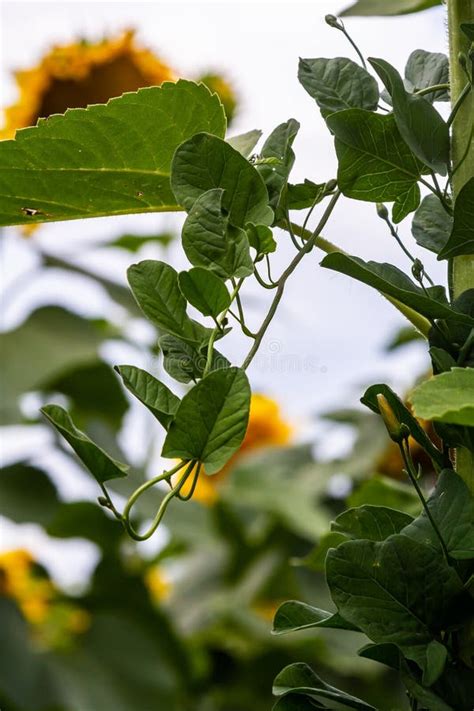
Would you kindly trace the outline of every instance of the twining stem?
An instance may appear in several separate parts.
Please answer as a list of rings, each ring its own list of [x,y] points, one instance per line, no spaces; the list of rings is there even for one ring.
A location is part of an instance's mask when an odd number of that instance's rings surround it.
[[[450,85],[446,83],[441,83],[427,87],[426,87],[415,92],[416,95],[422,96],[439,91],[450,90]]]
[[[406,468],[406,472],[410,479],[422,504],[423,508],[440,543],[446,562],[450,565],[449,553],[445,542],[432,515],[422,491],[417,480],[418,472],[416,472],[410,451],[408,442],[405,438],[399,445],[403,460]]]
[[[250,365],[261,344],[263,338],[275,314],[284,292],[285,286],[288,279],[297,267],[305,255],[310,252],[317,242],[320,233],[326,224],[340,196],[340,191],[337,191],[332,198],[323,214],[315,230],[311,233],[305,243],[278,280],[277,285],[276,292],[267,314],[259,330],[256,335],[255,340],[241,367],[245,369]]]
[[[223,325],[227,316],[227,314],[243,283],[244,279],[242,277],[236,284],[234,290],[231,295],[229,306],[220,315],[212,332],[208,343],[207,356],[206,362],[202,377],[204,378],[209,372],[212,364],[213,349],[216,338],[222,331]]]
[[[474,92],[471,91],[457,111],[456,118],[452,125],[452,162],[456,169],[453,173],[453,198],[454,204],[461,189],[474,175],[474,143],[472,130],[474,119]],[[450,77],[452,109],[456,107],[465,87],[466,75],[459,59],[461,55],[469,56],[470,42],[461,29],[461,23],[474,23],[474,0],[447,0],[450,58]],[[474,287],[474,255],[461,255],[453,258],[450,263],[452,278],[453,295],[455,299],[466,290]],[[456,451],[456,470],[474,495],[474,453],[465,448],[459,447]]]
[[[146,488],[161,480],[165,480],[169,481],[172,474],[182,469],[186,464],[188,465],[184,473],[176,485],[167,494],[163,499],[150,527],[145,533],[139,534],[134,528],[129,520],[130,510],[137,498],[145,489],[145,485],[136,490],[127,503],[122,516],[123,523],[128,533],[134,540],[143,541],[151,537],[158,527],[165,513],[169,503],[174,497],[178,496],[181,490],[191,474],[196,465],[196,461],[181,461],[175,468],[152,480],[144,483],[148,485]],[[192,490],[194,491],[195,484],[197,478],[194,480]],[[196,474],[199,475],[199,467]]]
[[[407,306],[403,304],[394,298],[386,294],[382,294],[418,331],[422,335],[427,339],[432,324],[426,318]],[[341,248],[325,239],[319,234],[314,241],[314,246],[318,247],[327,254],[336,253],[346,254]],[[307,241],[311,238],[312,234],[309,230],[303,230],[298,224],[291,223],[294,233],[299,236],[304,240]],[[279,226],[286,230],[284,222],[279,224]]]

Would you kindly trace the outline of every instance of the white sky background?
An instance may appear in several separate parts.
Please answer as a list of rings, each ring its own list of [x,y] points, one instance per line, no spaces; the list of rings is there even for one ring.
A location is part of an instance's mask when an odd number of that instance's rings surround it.
[[[53,43],[67,43],[82,35],[91,39],[129,27],[137,28],[139,41],[152,49],[184,76],[191,78],[211,68],[228,75],[240,94],[240,111],[230,134],[261,128],[265,135],[281,122],[294,116],[302,125],[294,147],[297,159],[291,181],[307,178],[320,182],[336,176],[333,142],[315,104],[297,81],[298,57],[356,56],[342,34],[324,24],[324,14],[345,8],[350,1],[316,0],[309,2],[235,2],[231,0],[174,2],[2,2],[1,7],[1,45],[0,104],[5,105],[14,101],[16,93],[10,70],[31,67]],[[382,347],[404,322],[394,308],[369,288],[318,266],[323,253],[316,251],[305,259],[290,281],[280,310],[271,326],[250,374],[254,389],[266,392],[277,398],[290,418],[302,422],[315,412],[356,403],[366,384],[385,380],[403,391],[426,365],[423,349],[415,344],[388,358]],[[346,26],[366,56],[384,57],[402,71],[411,51],[420,47],[432,51],[446,51],[446,37],[442,7],[398,18],[346,18]],[[373,205],[342,199],[323,235],[352,254],[409,268],[408,262],[377,216]],[[43,225],[33,239],[55,254],[74,253],[89,241],[126,232],[153,232],[181,223],[175,215],[141,215]],[[14,327],[35,305],[60,302],[85,314],[121,316],[97,290],[85,304],[82,280],[50,278],[29,284],[18,299],[3,311],[4,328]],[[2,280],[8,283],[32,263],[31,251],[12,228],[6,230],[2,259]],[[123,280],[130,256],[102,252],[94,254],[87,262],[102,273]],[[421,257],[433,279],[445,283],[444,266],[413,243],[408,219],[400,230],[414,254]],[[266,295],[258,288],[247,289],[250,320],[256,326],[264,316]],[[293,252],[289,238],[280,232],[275,274],[288,262]],[[250,345],[245,339],[236,336],[224,352],[238,363]],[[167,257],[178,269],[187,267],[178,242]],[[160,258],[159,251],[142,251],[140,258]],[[18,530],[7,535],[10,545]]]

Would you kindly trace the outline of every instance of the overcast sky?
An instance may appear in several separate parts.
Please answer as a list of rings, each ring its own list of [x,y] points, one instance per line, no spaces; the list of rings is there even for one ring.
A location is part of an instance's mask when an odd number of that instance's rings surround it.
[[[318,182],[334,177],[336,170],[332,140],[313,101],[296,81],[298,57],[356,56],[342,34],[324,24],[324,14],[342,9],[348,3],[335,1],[289,2],[242,1],[172,2],[2,2],[1,12],[2,68],[0,79],[2,105],[16,98],[10,70],[31,67],[52,44],[69,42],[80,36],[92,39],[130,27],[137,28],[139,41],[151,48],[184,76],[192,77],[212,68],[224,73],[234,82],[240,96],[240,113],[230,133],[259,128],[266,133],[291,116],[302,123],[295,145],[297,160],[292,179],[309,178]],[[388,359],[382,347],[404,322],[395,309],[369,288],[317,266],[323,254],[315,252],[305,260],[288,285],[283,304],[262,345],[261,354],[250,373],[254,388],[276,396],[292,419],[299,421],[332,405],[355,404],[365,384],[383,379],[405,389],[426,362],[420,348],[412,347]],[[383,56],[402,71],[411,50],[421,47],[433,51],[446,51],[446,37],[442,7],[416,15],[387,19],[347,18],[346,25],[366,56]],[[407,261],[378,218],[372,205],[342,200],[324,234],[347,251],[364,258],[391,262],[408,269]],[[89,239],[133,231],[146,232],[179,224],[180,217],[143,215],[53,224],[42,227],[33,239],[59,254],[74,251]],[[5,327],[13,327],[38,303],[60,302],[87,314],[121,316],[97,291],[85,305],[80,281],[49,278],[30,285],[4,315]],[[3,275],[8,282],[31,263],[31,250],[21,242],[13,229],[9,229],[3,254]],[[129,260],[125,255],[103,258],[104,253],[93,255],[88,263],[122,280]],[[266,311],[260,290],[251,288],[245,292],[251,321],[256,326]],[[431,275],[444,283],[444,268],[415,245],[413,250],[423,260]],[[293,249],[282,232],[274,273],[289,261]],[[243,338],[234,339],[226,352],[237,363],[249,346]],[[179,269],[187,266],[178,244],[170,252],[170,259]],[[400,230],[410,242],[409,220]],[[143,256],[159,258],[159,253],[148,252]]]

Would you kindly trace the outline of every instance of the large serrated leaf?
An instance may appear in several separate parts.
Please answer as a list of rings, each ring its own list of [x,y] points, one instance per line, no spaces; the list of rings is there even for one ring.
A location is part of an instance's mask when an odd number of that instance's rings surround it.
[[[435,376],[423,382],[412,392],[410,397],[416,416],[426,419],[474,427],[474,368],[453,368],[453,369]]]
[[[202,463],[207,474],[214,474],[220,470],[239,447],[244,437],[247,427],[250,402],[250,387],[245,372],[237,367],[212,372],[204,378],[191,390],[185,395],[170,426],[163,448],[162,455],[168,458],[179,458],[189,460],[196,460]]]
[[[225,113],[216,94],[212,95],[205,86],[182,80],[175,83],[166,83],[159,87],[150,87],[111,100],[105,105],[96,105],[83,109],[68,110],[65,115],[55,115],[40,121],[38,126],[18,131],[15,140],[0,142],[0,225],[43,222],[132,213],[180,210],[170,186],[170,167],[175,148],[200,130],[223,137],[226,129]]]

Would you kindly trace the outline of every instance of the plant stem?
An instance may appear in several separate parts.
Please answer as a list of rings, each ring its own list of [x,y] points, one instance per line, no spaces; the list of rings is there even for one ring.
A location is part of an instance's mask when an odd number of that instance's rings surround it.
[[[451,148],[453,165],[458,167],[453,177],[453,198],[454,202],[461,189],[474,176],[474,142],[472,138],[472,126],[474,114],[474,92],[471,92],[469,97],[464,101],[457,112],[457,117],[452,126],[452,144]],[[452,108],[455,108],[464,89],[466,78],[459,60],[460,53],[469,54],[470,42],[460,28],[461,23],[472,23],[474,19],[474,0],[447,0],[450,59],[450,76]],[[453,295],[455,299],[466,290],[474,286],[474,255],[461,255],[452,259],[452,275]],[[474,454],[465,448],[458,448],[456,452],[456,470],[474,495]],[[470,146],[465,157],[466,146]]]
[[[211,367],[214,343],[217,337],[222,330],[223,324],[229,310],[243,283],[244,279],[242,277],[236,284],[234,290],[231,295],[229,305],[219,317],[216,326],[212,332],[208,343],[207,356],[206,362],[202,377],[204,378],[209,372]]]
[[[448,90],[450,89],[450,85],[445,83],[440,83],[442,84],[431,85],[433,86],[426,87],[415,92],[416,95],[421,96],[438,91]]]
[[[417,473],[415,470],[409,447],[407,440],[403,440],[399,445],[403,460],[405,464],[407,474],[409,477],[413,485],[422,504],[423,508],[440,543],[446,562],[450,565],[449,555],[445,541],[442,537],[437,525],[432,516],[425,498],[417,480]]]
[[[259,348],[266,331],[271,322],[281,300],[287,280],[291,275],[299,264],[305,255],[310,252],[317,242],[320,233],[326,224],[332,212],[341,193],[337,191],[332,198],[314,232],[310,234],[304,245],[283,273],[277,283],[277,289],[269,310],[257,334],[254,342],[246,358],[243,363],[242,368],[245,369],[249,366]]]

